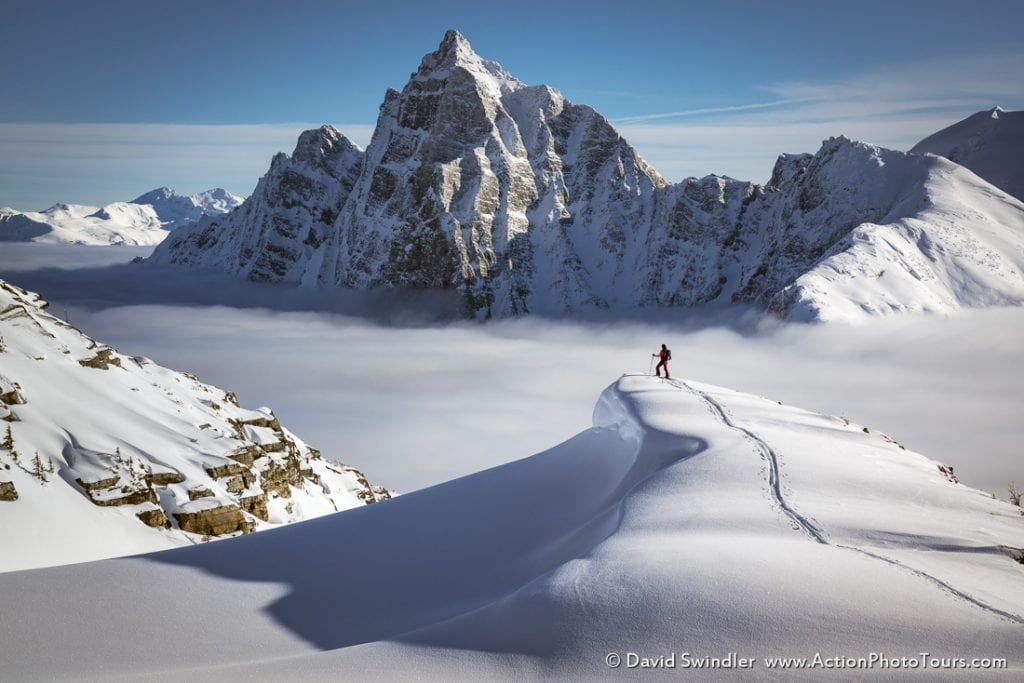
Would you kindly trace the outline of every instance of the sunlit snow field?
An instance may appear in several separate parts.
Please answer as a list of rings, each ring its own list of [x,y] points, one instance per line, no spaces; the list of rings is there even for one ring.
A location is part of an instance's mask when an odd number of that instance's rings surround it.
[[[308,312],[305,293],[229,281],[213,275],[127,265],[103,266],[146,254],[149,248],[96,248],[21,244],[0,246],[0,277],[45,295],[53,310],[101,341],[168,366],[197,373],[205,381],[237,392],[244,406],[271,406],[285,425],[329,456],[362,468],[373,482],[407,492],[543,450],[589,427],[593,406],[602,389],[625,372],[649,371],[651,355],[663,341],[673,350],[672,374],[765,396],[819,412],[845,415],[939,461],[953,465],[964,483],[1005,496],[1009,481],[1024,482],[1024,393],[1018,379],[1024,375],[1024,308],[969,311],[950,318],[904,317],[859,327],[759,324],[740,310],[700,315],[673,312],[625,322],[527,319],[486,323],[439,323],[415,305],[396,319],[379,311],[381,303],[313,293],[313,306],[334,312]]]

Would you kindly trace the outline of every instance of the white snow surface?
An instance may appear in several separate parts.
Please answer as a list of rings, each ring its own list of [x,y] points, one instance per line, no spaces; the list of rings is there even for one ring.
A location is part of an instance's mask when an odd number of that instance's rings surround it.
[[[140,356],[129,357],[98,343],[44,309],[46,305],[38,296],[0,280],[0,489],[13,484],[18,499],[0,501],[0,572],[147,552],[209,540],[202,534],[183,530],[174,514],[219,507],[235,508],[247,527],[257,531],[375,501],[383,492],[369,486],[359,471],[324,458],[265,411],[240,408],[232,394],[199,381],[194,375],[173,371]],[[148,527],[135,515],[162,511],[167,528]],[[110,360],[106,367],[87,367],[80,363],[105,356]],[[261,499],[267,513],[245,505]],[[288,481],[270,483],[290,469]],[[42,469],[41,476],[33,460],[38,456]],[[13,449],[4,443],[9,432]]]
[[[917,155],[929,153],[942,156],[969,169],[993,185],[1024,202],[1024,111],[1007,111],[997,106],[990,110],[977,112],[969,117],[929,136],[909,150]]]
[[[0,208],[0,242],[21,242],[28,241],[58,244],[145,246],[159,244],[169,232],[206,216],[226,213],[242,203],[244,199],[219,188],[188,196],[183,196],[168,188],[159,188],[128,202],[115,202],[102,207],[79,205],[58,204],[39,212]]]
[[[1024,669],[1024,567],[1012,558],[1024,532],[1024,519],[1016,508],[946,479],[934,462],[847,421],[697,382],[627,374],[604,391],[594,411],[594,427],[541,454],[375,505],[224,542],[137,557],[0,575],[5,613],[18,617],[0,620],[0,671],[15,681],[123,677],[139,680],[402,678],[428,679],[592,678],[630,675],[605,664],[608,653],[662,656],[814,657],[913,656],[1006,658],[1008,668],[994,673],[998,679],[1018,679]],[[824,675],[890,675],[892,671],[770,672],[759,658],[751,671],[697,671],[702,679],[819,679]],[[964,680],[963,669],[925,672],[932,677]]]

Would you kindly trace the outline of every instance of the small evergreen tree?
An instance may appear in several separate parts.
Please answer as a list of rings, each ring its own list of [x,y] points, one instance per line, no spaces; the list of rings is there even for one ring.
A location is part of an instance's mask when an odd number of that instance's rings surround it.
[[[0,353],[5,352],[6,350],[6,345],[3,337],[1,335],[0,338]]]
[[[47,470],[48,473],[52,473],[56,470],[55,469],[52,457],[52,455],[49,459]]]
[[[40,482],[44,484],[48,482],[46,475],[46,469],[39,455],[38,451],[36,451],[32,461],[33,474]]]
[[[1012,481],[1009,486],[1010,503],[1016,506],[1021,507],[1021,497],[1024,492],[1016,488],[1015,484]]]
[[[13,452],[14,448],[14,444],[12,431],[10,425],[8,425],[4,441],[0,444],[0,448]]]

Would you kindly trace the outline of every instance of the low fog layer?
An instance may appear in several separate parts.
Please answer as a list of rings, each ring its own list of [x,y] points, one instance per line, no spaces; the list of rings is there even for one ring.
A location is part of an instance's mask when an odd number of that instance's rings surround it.
[[[1009,480],[1024,481],[1024,463],[1021,458],[1024,358],[1019,342],[1024,331],[1024,310],[975,312],[949,320],[915,318],[863,329],[786,326],[752,337],[719,328],[688,332],[637,323],[620,325],[529,321],[408,329],[381,326],[357,319],[322,314],[221,308],[131,306],[94,312],[72,309],[73,322],[124,351],[143,354],[176,368],[194,370],[205,380],[236,391],[246,405],[272,405],[285,424],[330,455],[364,468],[374,481],[408,491],[541,451],[588,427],[592,408],[601,390],[624,372],[649,371],[651,354],[663,340],[673,349],[673,374],[751,392],[817,411],[845,415],[955,468],[965,482],[1003,496]]]
[[[67,302],[72,322],[100,340],[175,368],[196,372],[203,380],[236,391],[245,406],[271,405],[284,424],[331,457],[362,468],[374,482],[407,492],[543,450],[590,426],[590,413],[601,390],[624,372],[648,372],[652,353],[665,341],[673,351],[672,374],[750,392],[816,411],[844,415],[956,469],[963,482],[1005,497],[1008,482],[1023,483],[1024,397],[1018,378],[1024,375],[1024,308],[969,311],[952,318],[906,317],[861,327],[762,325],[756,331],[744,315],[719,315],[711,321],[678,316],[673,321],[573,322],[530,319],[487,323],[425,324],[434,314],[423,315],[412,327],[390,317],[384,324],[361,317],[303,311],[302,293],[218,281],[212,276],[190,277],[186,270],[154,272],[131,265],[73,271],[13,269],[1,254],[0,276],[41,292],[61,308]],[[314,295],[314,304],[344,309],[344,297]],[[205,305],[221,300],[234,307]]]

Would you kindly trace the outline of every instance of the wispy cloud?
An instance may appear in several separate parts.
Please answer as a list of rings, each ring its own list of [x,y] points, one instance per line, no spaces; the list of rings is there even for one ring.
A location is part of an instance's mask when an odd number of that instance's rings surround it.
[[[258,178],[264,173],[274,152],[292,152],[299,132],[321,124],[299,122],[283,124],[204,125],[139,123],[131,124],[99,123],[0,123],[0,204],[22,209],[40,209],[58,202],[97,204],[129,199],[162,184],[189,193],[220,186],[243,196],[251,192]],[[369,141],[372,125],[337,125],[352,141],[364,146]]]
[[[810,102],[815,98],[806,98],[784,99],[775,101],[696,109],[672,112],[624,117],[614,120],[615,123],[628,124],[654,120],[686,117],[700,115],[746,111],[772,108],[786,105]]]
[[[999,54],[974,56],[934,62],[891,65],[831,82],[780,82],[763,84],[762,89],[774,99],[759,102],[677,112],[644,114],[617,119],[615,125],[661,173],[674,180],[714,173],[763,182],[769,177],[775,160],[781,152],[815,152],[823,139],[840,134],[893,148],[906,150],[922,138],[978,110],[998,105],[1011,109],[1024,108],[1024,46],[1017,45]],[[720,115],[677,123],[671,119],[712,113]]]

